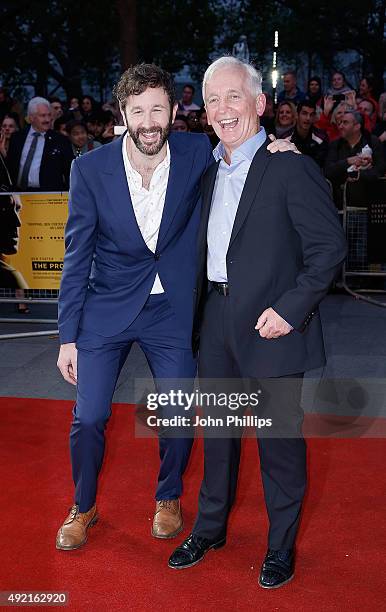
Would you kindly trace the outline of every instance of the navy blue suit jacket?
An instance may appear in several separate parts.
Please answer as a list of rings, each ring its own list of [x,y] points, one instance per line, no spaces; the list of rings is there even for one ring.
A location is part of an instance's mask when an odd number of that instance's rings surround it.
[[[267,150],[268,141],[257,151],[249,170],[239,204],[227,253],[227,266],[230,306],[233,316],[233,329],[227,330],[235,340],[238,362],[244,377],[276,377],[303,372],[323,365],[325,360],[323,339],[318,307],[340,269],[346,255],[346,241],[326,182],[315,162],[307,156],[286,152],[272,154]],[[207,257],[207,227],[218,164],[213,164],[203,177],[203,206],[198,238],[199,257],[196,320],[193,338],[197,347],[208,285],[206,273]],[[288,335],[275,339],[261,338],[255,327],[258,318],[267,307],[272,308],[295,328]]]
[[[122,137],[75,160],[72,165],[70,181],[69,214],[65,236],[66,251],[59,300],[59,331],[61,343],[76,342],[79,328],[90,330],[105,337],[116,335],[128,327],[140,312],[149,295],[157,273],[178,320],[189,337],[192,330],[197,255],[196,243],[201,204],[200,195],[200,180],[205,170],[213,161],[211,145],[205,135],[171,133],[169,137],[171,164],[163,214],[155,254],[146,246],[137,223],[129,192],[122,155]]]

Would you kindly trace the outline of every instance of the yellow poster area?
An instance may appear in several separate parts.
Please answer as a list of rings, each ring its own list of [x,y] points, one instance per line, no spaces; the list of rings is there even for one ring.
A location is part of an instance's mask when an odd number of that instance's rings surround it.
[[[26,193],[14,195],[19,213],[20,222],[18,247],[16,254],[6,258],[6,262],[22,275],[28,288],[33,289],[59,289],[64,255],[64,231],[68,213],[68,193]]]

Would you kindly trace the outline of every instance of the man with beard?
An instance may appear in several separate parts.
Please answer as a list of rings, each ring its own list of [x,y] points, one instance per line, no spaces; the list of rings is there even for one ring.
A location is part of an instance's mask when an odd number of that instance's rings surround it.
[[[130,68],[123,74],[115,89],[127,131],[121,138],[75,160],[72,165],[68,223],[66,229],[66,250],[59,302],[59,329],[61,346],[57,365],[66,381],[78,386],[70,439],[72,467],[75,486],[74,505],[57,535],[56,545],[59,550],[77,549],[86,542],[88,528],[97,521],[96,497],[98,476],[104,456],[104,431],[111,412],[111,402],[117,379],[133,343],[137,342],[145,354],[154,378],[157,392],[170,392],[172,380],[193,380],[197,369],[191,343],[196,263],[196,239],[200,209],[200,178],[212,159],[212,149],[205,135],[170,133],[177,109],[172,76],[153,64],[141,64]],[[180,500],[182,490],[182,477],[191,451],[192,437],[186,429],[159,433],[160,467],[152,532],[156,538],[173,538],[183,529]],[[177,414],[182,407],[167,405],[158,416],[168,418]]]

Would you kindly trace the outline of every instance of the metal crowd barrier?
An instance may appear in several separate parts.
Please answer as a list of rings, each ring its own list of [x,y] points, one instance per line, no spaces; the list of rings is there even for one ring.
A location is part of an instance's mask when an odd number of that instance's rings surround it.
[[[381,307],[386,307],[386,302],[371,297],[367,294],[376,294],[380,296],[386,294],[386,177],[379,179],[373,183],[346,182],[343,187],[343,224],[348,244],[348,254],[342,270],[342,285],[345,291],[356,298]],[[372,281],[369,286],[368,280]]]

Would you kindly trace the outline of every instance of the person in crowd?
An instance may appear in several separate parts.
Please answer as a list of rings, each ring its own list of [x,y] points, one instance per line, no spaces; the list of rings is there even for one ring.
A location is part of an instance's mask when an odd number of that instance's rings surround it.
[[[279,93],[278,98],[278,103],[285,101],[293,103],[296,107],[297,104],[305,99],[305,94],[299,89],[297,85],[297,81],[296,72],[292,71],[288,71],[283,74],[283,91]]]
[[[369,123],[367,128],[365,123],[365,128],[372,132],[374,131],[377,121],[377,117],[378,107],[375,101],[371,99],[363,99],[359,102],[357,106],[357,110],[367,118]]]
[[[357,100],[358,104],[362,100],[366,99],[372,101],[378,114],[378,104],[375,93],[374,88],[374,79],[370,76],[363,76],[360,82],[357,96]]]
[[[316,165],[308,156],[289,153],[273,156],[266,151],[269,140],[258,121],[264,110],[265,100],[261,87],[261,75],[255,68],[231,57],[223,57],[211,64],[204,75],[203,94],[209,119],[221,141],[214,151],[216,162],[205,174],[202,182],[203,200],[198,242],[198,265],[195,327],[193,335],[199,342],[199,377],[201,390],[210,397],[253,389],[259,398],[256,415],[271,419],[273,429],[266,435],[259,430],[258,440],[261,473],[269,522],[268,547],[258,580],[259,587],[270,589],[281,587],[295,576],[295,545],[306,486],[306,445],[302,433],[303,411],[301,405],[302,380],[305,371],[321,366],[326,362],[318,307],[338,272],[346,254],[345,238],[326,181]],[[181,570],[192,567],[201,561],[209,550],[220,548],[226,544],[230,513],[236,497],[241,447],[242,427],[227,422],[232,410],[209,401],[209,406],[203,406],[204,417],[222,420],[223,426],[207,426],[204,432],[204,475],[199,496],[198,512],[192,532],[172,554],[169,560],[169,568]],[[240,422],[246,407],[240,403],[236,413]]]
[[[122,125],[122,116],[119,109],[119,106],[116,100],[109,100],[109,101],[103,104],[102,106],[102,110],[107,112],[112,115],[114,121],[114,125]]]
[[[102,144],[107,144],[111,142],[115,139],[114,129],[115,123],[115,119],[114,115],[112,111],[106,108],[101,111],[104,113],[103,118],[104,125],[104,129],[102,133],[99,137],[99,142]]]
[[[207,112],[205,108],[202,108],[199,113],[199,121],[203,131],[208,137],[210,141],[213,149],[218,144],[219,140],[213,128],[213,126],[208,123]]]
[[[172,131],[177,132],[189,132],[190,130],[188,121],[186,116],[182,114],[177,114],[171,128]]]
[[[87,122],[89,117],[95,115],[99,109],[99,105],[96,102],[93,97],[88,95],[84,95],[81,99],[80,107],[80,111],[83,119]]]
[[[321,80],[319,76],[312,76],[308,81],[307,89],[306,94],[306,99],[317,107],[322,108],[323,106],[323,96]]]
[[[264,128],[268,134],[275,134],[275,118],[274,101],[272,95],[265,93],[266,105],[263,116],[260,119],[260,123]]]
[[[194,110],[192,110],[188,112],[187,117],[188,123],[190,130],[190,132],[195,133],[202,133],[203,131],[202,127],[199,120],[199,115],[200,111]]]
[[[345,94],[353,91],[353,89],[346,81],[344,73],[340,71],[335,71],[332,75],[331,80],[331,84],[327,91],[327,95],[334,96],[335,101],[339,102],[345,99]]]
[[[198,119],[203,131],[207,131],[206,130],[209,126],[208,122],[207,113],[204,105],[200,110],[198,114]]]
[[[20,128],[19,129],[18,115],[15,113],[7,113],[4,117],[0,125],[0,152],[4,158],[6,158],[8,151],[10,139],[13,133],[17,132]]]
[[[14,194],[11,196],[4,195],[0,197],[0,235],[0,243],[9,245],[4,247],[0,248],[0,287],[10,288],[15,290],[15,297],[23,299],[25,295],[24,290],[27,285],[21,273],[4,261],[3,255],[11,255],[17,252],[18,247],[20,220],[19,213],[21,209],[21,203],[18,195]],[[19,118],[17,114],[12,112],[4,117],[0,134],[0,191],[7,192],[12,191],[12,181],[5,160],[8,151],[9,141],[13,133],[19,131]],[[27,303],[22,302],[15,304],[16,310],[19,314],[29,314],[30,311]]]
[[[4,87],[0,87],[0,124],[5,115],[17,116],[17,121],[20,128],[24,127],[24,123],[23,108],[22,104],[17,100],[10,97],[8,90]]]
[[[297,119],[296,124],[288,134],[284,134],[282,138],[287,138],[296,145],[296,148],[302,153],[311,157],[319,166],[323,168],[328,151],[328,143],[326,133],[319,130],[314,126],[314,122],[316,114],[316,107],[314,103],[306,100],[300,103],[297,108]]]
[[[384,107],[384,103],[386,100],[386,92],[383,92],[380,96],[378,102],[378,109],[379,107],[378,115],[381,120],[383,116],[382,110]]]
[[[381,116],[378,120],[374,130],[374,135],[378,137],[379,141],[382,143],[384,159],[386,160],[386,97],[385,97],[380,107],[380,112]]]
[[[68,120],[65,115],[63,115],[54,120],[53,127],[54,131],[59,133],[66,137],[68,136],[66,129],[66,125],[68,122]]]
[[[101,142],[102,136],[105,130],[105,125],[110,118],[111,118],[111,114],[106,111],[100,110],[88,116],[85,120],[90,139],[95,140]]]
[[[80,107],[80,97],[78,96],[70,96],[68,99],[68,111],[75,111],[79,109]]]
[[[12,190],[12,182],[9,173],[8,169],[5,162],[5,158],[0,149],[0,192],[7,192]]]
[[[52,120],[53,122],[60,117],[62,117],[64,113],[63,108],[63,106],[61,100],[57,97],[52,97],[49,99],[51,106],[52,116]]]
[[[315,127],[324,132],[327,133],[328,141],[331,142],[339,138],[340,138],[339,124],[346,110],[351,110],[352,108],[349,103],[343,101],[337,104],[336,103],[331,95],[327,95],[324,99],[324,107],[323,111],[316,122]]]
[[[58,191],[68,189],[70,168],[73,157],[71,145],[67,138],[51,129],[52,117],[51,105],[47,99],[39,97],[33,97],[28,104],[28,118],[30,126],[12,135],[10,141],[7,157],[7,163],[13,184],[18,190],[23,191],[39,190],[44,191]]]
[[[357,180],[366,183],[376,180],[384,174],[385,166],[381,143],[377,137],[367,132],[364,128],[364,118],[358,110],[346,110],[339,124],[340,138],[330,143],[325,168],[325,175],[336,187],[349,180]]]
[[[283,101],[278,105],[276,113],[275,122],[275,136],[278,138],[282,138],[284,133],[285,134],[295,126],[297,118],[296,107],[292,102]]]
[[[72,120],[66,124],[66,132],[71,142],[73,151],[74,157],[78,157],[101,146],[101,143],[96,140],[90,140],[88,136],[87,128],[83,121],[76,120]]]
[[[185,84],[183,88],[182,97],[178,102],[178,112],[188,115],[189,111],[199,111],[200,107],[195,103],[194,103],[193,99],[195,92],[195,87],[191,84]]]
[[[121,369],[134,341],[138,343],[148,359],[158,394],[194,381],[196,361],[192,351],[192,331],[196,276],[196,242],[201,204],[200,187],[202,175],[212,163],[212,149],[205,135],[169,133],[177,112],[173,80],[170,74],[153,64],[138,64],[125,71],[114,89],[127,131],[121,137],[89,154],[76,158],[72,164],[68,219],[65,237],[66,250],[60,290],[58,324],[61,343],[58,366],[66,381],[78,387],[70,441],[75,493],[74,505],[57,533],[56,548],[69,551],[86,544],[88,528],[97,521],[96,495],[98,478],[104,455],[104,431],[110,416],[112,395]],[[179,427],[161,428],[159,434],[160,465],[151,533],[153,537],[162,539],[175,537],[184,528],[180,501],[183,474],[188,462],[193,441],[191,431]],[[171,418],[180,414],[181,406],[171,404],[159,406],[157,416]]]
[[[82,120],[83,117],[80,106],[80,96],[69,96],[67,104],[67,110],[64,114],[67,123],[72,120]]]

